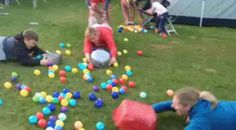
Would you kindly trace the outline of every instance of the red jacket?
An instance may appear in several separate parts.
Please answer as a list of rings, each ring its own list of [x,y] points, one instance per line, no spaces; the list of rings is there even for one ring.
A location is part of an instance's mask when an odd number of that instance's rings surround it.
[[[90,55],[92,51],[98,48],[102,48],[106,49],[110,52],[111,56],[111,57],[115,57],[116,59],[117,53],[117,48],[113,38],[113,33],[111,29],[107,27],[97,27],[96,30],[99,31],[100,35],[99,34],[98,42],[96,43],[91,42],[89,38],[87,37],[85,38],[84,43],[84,54],[89,53]]]

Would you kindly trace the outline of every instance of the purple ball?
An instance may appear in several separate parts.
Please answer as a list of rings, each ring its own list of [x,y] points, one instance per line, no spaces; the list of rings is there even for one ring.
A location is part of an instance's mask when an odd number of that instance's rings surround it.
[[[94,93],[89,93],[89,100],[94,101],[97,99],[96,94]]]
[[[68,110],[68,108],[66,107],[62,107],[61,110],[61,112],[66,113]]]
[[[58,119],[57,118],[56,116],[49,116],[48,120],[54,122]]]
[[[100,98],[96,100],[95,103],[95,107],[100,108],[102,108],[104,103],[102,99],[100,99]]]
[[[74,92],[73,95],[74,98],[76,99],[80,99],[80,92]]]
[[[17,88],[15,89],[21,90],[21,85],[23,84],[17,83],[15,87]]]
[[[99,87],[97,86],[93,86],[93,91],[98,92],[99,91]]]

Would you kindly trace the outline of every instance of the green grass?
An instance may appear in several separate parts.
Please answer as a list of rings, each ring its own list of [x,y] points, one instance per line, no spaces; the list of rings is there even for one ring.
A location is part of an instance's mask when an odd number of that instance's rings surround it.
[[[111,68],[115,74],[120,75],[124,72],[124,65],[132,65],[135,75],[130,79],[136,81],[137,85],[136,89],[130,89],[128,94],[121,96],[118,100],[114,101],[108,93],[104,91],[98,93],[98,96],[104,99],[106,105],[101,109],[96,109],[93,105],[87,98],[88,93],[92,91],[92,86],[97,85],[108,79],[103,68],[92,72],[95,79],[95,83],[89,84],[81,79],[81,73],[77,74],[69,74],[68,79],[70,83],[65,86],[61,85],[58,78],[50,79],[47,76],[47,67],[25,67],[13,62],[0,62],[0,96],[4,101],[4,105],[0,107],[0,130],[24,130],[31,129],[40,130],[35,126],[31,126],[27,120],[30,115],[42,110],[43,105],[39,105],[33,102],[31,98],[35,92],[44,91],[51,95],[54,91],[60,91],[66,87],[74,91],[79,90],[82,95],[77,108],[70,108],[67,114],[68,119],[65,123],[64,130],[73,130],[73,123],[77,120],[81,120],[87,130],[94,130],[97,121],[104,121],[108,130],[115,130],[112,120],[112,110],[118,106],[124,98],[140,101],[144,103],[151,104],[156,102],[170,99],[165,94],[166,90],[170,88],[176,90],[185,86],[194,86],[201,89],[212,91],[219,99],[226,100],[231,100],[236,99],[236,95],[234,94],[236,82],[236,56],[236,36],[236,30],[227,28],[200,28],[192,26],[185,26],[175,25],[179,35],[164,40],[152,32],[145,34],[123,33],[116,33],[117,26],[123,22],[119,1],[113,1],[112,6],[111,21],[115,34],[115,40],[119,50],[127,49],[129,54],[118,58],[120,66],[117,68]],[[39,2],[39,7],[35,10],[32,9],[31,0],[22,1],[22,6],[12,5],[8,8],[0,11],[7,11],[11,14],[8,16],[0,16],[0,35],[14,35],[27,28],[31,27],[40,33],[40,46],[50,51],[54,51],[59,48],[59,42],[72,43],[72,47],[73,56],[63,56],[63,64],[59,66],[62,68],[66,65],[76,66],[82,60],[83,54],[82,52],[84,31],[87,25],[87,10],[84,2],[75,0],[48,0],[48,3]],[[159,114],[159,130],[176,130],[183,129],[186,124],[183,118],[179,117],[174,113],[168,113]],[[31,96],[26,98],[20,96],[14,88],[8,90],[3,87],[4,82],[9,81],[12,70],[15,71],[20,75],[19,80],[32,88],[33,92]],[[144,91],[148,93],[148,98],[144,100],[139,98],[139,91]],[[42,75],[38,77],[34,76],[33,72],[36,68],[41,70]],[[139,49],[143,50],[145,55],[142,57],[138,57],[135,52]],[[36,21],[40,24],[37,26],[31,26],[27,23]],[[126,37],[130,40],[126,43],[122,40]]]

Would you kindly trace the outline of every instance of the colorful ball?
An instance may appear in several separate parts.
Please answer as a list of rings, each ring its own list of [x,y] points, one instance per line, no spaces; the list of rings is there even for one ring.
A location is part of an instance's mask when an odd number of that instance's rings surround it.
[[[111,85],[107,85],[107,89],[106,87],[107,91],[112,91],[113,86]]]
[[[109,77],[112,73],[112,71],[108,69],[107,71],[106,69],[106,73]]]
[[[69,43],[67,43],[66,46],[67,48],[71,48],[71,44]]]
[[[29,92],[26,90],[24,89],[20,91],[20,95],[24,97],[28,96]]]
[[[58,115],[58,119],[62,121],[64,121],[68,118],[67,117],[65,113],[61,113]]]
[[[118,67],[119,65],[117,62],[113,64],[114,67]]]
[[[44,130],[54,130],[54,128],[52,127],[48,127]]]
[[[38,124],[39,127],[42,128],[46,128],[47,124],[47,121],[44,119],[39,119]]]
[[[128,42],[128,38],[124,38],[124,41],[127,42]]]
[[[76,68],[72,68],[72,73],[74,73],[74,74],[78,72],[78,69]]]
[[[36,69],[34,71],[34,75],[39,76],[41,74],[40,70]]]
[[[64,126],[64,122],[61,120],[57,120],[56,123],[57,126],[59,126],[63,127]]]
[[[44,117],[43,113],[39,112],[37,112],[36,115],[37,119],[43,119]]]
[[[12,72],[11,75],[11,77],[17,77],[18,76],[17,72]]]
[[[106,89],[107,85],[104,81],[102,84],[101,82],[101,87],[102,89]]]
[[[52,79],[53,77],[54,79],[55,75],[54,73],[50,73],[49,75],[48,73],[48,77]]]
[[[53,97],[51,95],[47,95],[46,97],[46,101],[49,103],[51,103],[53,101]]]
[[[129,81],[128,85],[130,86],[128,87],[134,88],[136,85],[134,81]]]
[[[71,55],[71,51],[70,50],[66,50],[65,53],[66,55],[70,56]]]
[[[74,99],[70,99],[69,102],[70,106],[75,107],[77,105],[77,101]]]
[[[143,56],[143,51],[142,50],[138,50],[137,53],[138,56]]]
[[[105,130],[105,124],[102,122],[97,122],[96,126],[96,130]]]
[[[76,121],[74,124],[74,128],[77,129],[81,130],[79,129],[83,128],[83,123],[80,121]]]
[[[99,87],[97,86],[93,86],[93,91],[98,92],[99,91]]]
[[[68,102],[66,99],[62,99],[61,101],[61,105],[65,107],[68,106],[69,103]]]
[[[117,53],[118,56],[121,56],[122,54],[121,50],[120,52],[119,50]]]
[[[64,68],[66,72],[71,72],[72,69],[71,66],[68,65],[64,67]]]
[[[148,95],[144,92],[140,92],[139,96],[141,97],[139,98],[145,99],[147,96]]]
[[[94,65],[93,64],[89,64],[88,67],[88,69],[92,71],[93,69],[94,71]]]
[[[128,80],[128,76],[125,74],[124,74],[120,77],[123,79],[127,81]]]
[[[61,49],[65,48],[65,43],[61,42],[59,46],[61,47],[59,48],[63,48]]]
[[[38,122],[38,118],[34,115],[32,115],[28,118],[28,122],[33,125],[37,123]]]
[[[68,110],[68,108],[66,107],[62,107],[61,110],[61,112],[66,113]]]
[[[50,111],[54,112],[56,109],[56,105],[52,103],[48,105],[48,107],[50,110]]]
[[[15,83],[17,82],[17,77],[11,77],[11,81]]]
[[[0,97],[0,106],[2,106],[4,102]]]
[[[89,100],[91,101],[95,101],[97,98],[95,93],[89,93]]]
[[[102,108],[104,104],[103,100],[101,99],[97,99],[95,102],[95,107],[100,108]]]
[[[59,76],[62,77],[66,77],[66,71],[62,70],[59,71]]]
[[[133,76],[133,72],[131,70],[127,70],[129,71],[126,71],[126,75],[129,77]]]
[[[112,92],[112,97],[113,99],[117,99],[119,97],[119,93],[117,92]]]
[[[49,116],[48,120],[54,122],[56,122],[57,118],[56,116]]]
[[[122,78],[120,78],[119,81],[120,84],[125,84],[126,82],[126,80]]]
[[[124,54],[128,54],[128,50],[124,49],[123,52]]]
[[[73,98],[78,99],[80,99],[80,92],[74,92],[73,94]]]
[[[125,94],[125,90],[122,88],[120,88],[119,91],[120,94]]]
[[[13,85],[9,82],[5,82],[4,85],[5,88],[10,89],[12,86]]]
[[[60,55],[61,55],[61,51],[60,50],[56,50],[55,52]]]
[[[113,87],[112,90],[112,92],[119,92],[119,89],[117,87]]]
[[[169,88],[166,92],[166,93],[169,97],[173,97],[174,95],[174,91],[170,89]]]
[[[125,69],[127,71],[131,70],[131,68],[128,64],[127,66],[126,64]]]
[[[66,77],[60,77],[60,80],[62,84],[65,84],[67,80],[66,81]]]
[[[45,116],[46,114],[46,116],[51,114],[51,110],[47,107],[44,107],[42,111]]]

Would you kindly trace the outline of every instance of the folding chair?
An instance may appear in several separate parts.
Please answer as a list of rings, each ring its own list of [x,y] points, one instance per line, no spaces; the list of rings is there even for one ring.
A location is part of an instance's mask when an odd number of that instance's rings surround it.
[[[172,17],[168,17],[167,20],[167,22],[165,26],[165,29],[168,35],[171,35],[171,33],[175,33],[177,36],[177,32],[175,28],[172,23],[171,18]],[[143,14],[142,15],[145,21],[143,22],[142,26],[144,27],[150,25],[152,25],[152,23],[154,16],[151,15],[143,11],[139,12]]]

